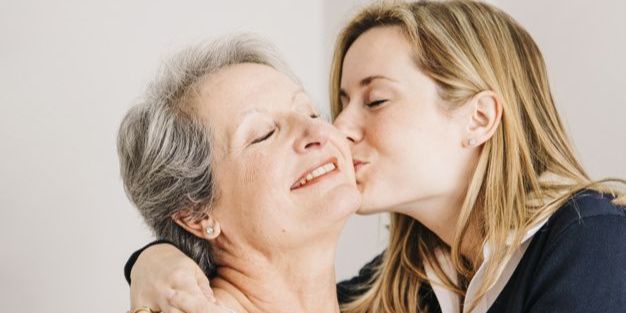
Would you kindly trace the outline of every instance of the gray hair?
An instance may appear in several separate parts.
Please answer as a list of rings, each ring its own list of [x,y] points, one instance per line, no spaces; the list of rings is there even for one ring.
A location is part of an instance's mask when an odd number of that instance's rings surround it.
[[[186,231],[173,220],[172,215],[185,210],[193,216],[198,217],[208,212],[217,195],[212,168],[212,152],[209,129],[195,112],[194,97],[199,84],[207,77],[228,66],[244,63],[253,63],[267,65],[284,73],[299,84],[297,79],[277,55],[271,45],[251,35],[237,35],[190,47],[180,52],[162,67],[156,78],[149,86],[143,99],[128,111],[120,126],[117,144],[121,174],[127,194],[158,238],[170,241],[199,264],[208,276],[214,275],[215,267],[209,242]]]

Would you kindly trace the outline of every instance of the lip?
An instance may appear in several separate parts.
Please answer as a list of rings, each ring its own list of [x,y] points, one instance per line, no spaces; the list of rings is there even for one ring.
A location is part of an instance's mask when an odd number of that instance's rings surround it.
[[[353,163],[354,171],[356,172],[365,165],[369,164],[369,162],[361,161],[363,160],[353,159]]]
[[[303,187],[307,187],[315,183],[319,180],[324,178],[330,174],[336,173],[340,171],[339,165],[336,157],[331,157],[311,167],[302,173],[296,181],[291,185],[290,190],[295,190],[299,189]],[[330,172],[324,174],[324,175],[317,177],[310,181],[304,186],[296,187],[295,186],[310,173],[314,170],[323,165],[329,163],[334,163],[335,169]]]

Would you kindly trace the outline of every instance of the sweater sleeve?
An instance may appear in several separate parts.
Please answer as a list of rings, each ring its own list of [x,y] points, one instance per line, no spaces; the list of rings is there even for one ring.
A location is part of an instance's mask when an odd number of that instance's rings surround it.
[[[624,312],[626,305],[626,215],[597,215],[583,218],[569,225],[561,231],[547,247],[546,252],[535,273],[533,286],[529,291],[526,307],[528,312],[537,313],[541,312],[590,313]]]

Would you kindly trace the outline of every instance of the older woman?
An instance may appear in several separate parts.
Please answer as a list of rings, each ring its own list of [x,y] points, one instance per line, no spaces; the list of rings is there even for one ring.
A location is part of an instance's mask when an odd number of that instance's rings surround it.
[[[118,145],[122,176],[127,193],[157,237],[173,242],[210,274],[216,298],[229,309],[238,312],[339,312],[335,286],[334,265],[336,242],[347,218],[360,206],[360,196],[356,187],[351,158],[346,139],[329,124],[320,120],[306,93],[276,57],[257,41],[243,36],[184,50],[168,64],[149,89],[143,101],[129,110],[120,127]],[[141,307],[147,303],[133,303],[134,312],[154,312],[155,307]]]

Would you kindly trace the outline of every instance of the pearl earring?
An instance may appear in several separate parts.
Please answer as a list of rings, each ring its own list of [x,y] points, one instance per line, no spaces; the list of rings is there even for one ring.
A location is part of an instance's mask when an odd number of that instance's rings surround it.
[[[476,142],[476,140],[472,138],[470,139],[469,139],[467,143],[469,147],[470,146],[474,146]]]
[[[214,234],[215,231],[213,227],[207,227],[206,229],[206,233],[210,236]]]

